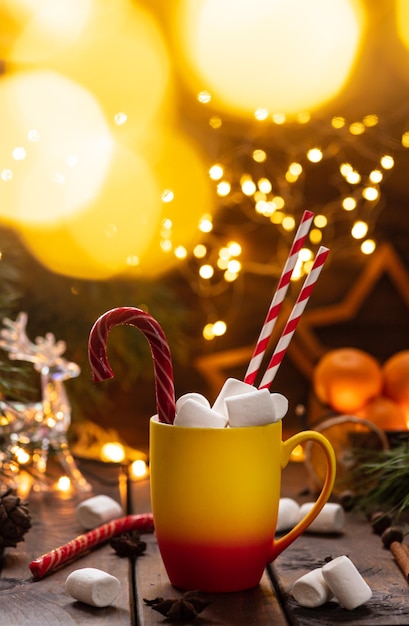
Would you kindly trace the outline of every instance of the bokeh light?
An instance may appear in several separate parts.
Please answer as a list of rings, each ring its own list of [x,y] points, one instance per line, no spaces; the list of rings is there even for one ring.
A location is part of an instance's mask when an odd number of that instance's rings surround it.
[[[42,224],[52,225],[82,210],[84,204],[94,197],[100,189],[110,164],[113,147],[112,137],[97,102],[85,88],[54,72],[40,71],[23,72],[2,78],[0,82],[0,116],[2,120],[2,137],[0,145],[0,217],[12,224]]]
[[[357,53],[363,28],[363,14],[361,4],[356,0],[310,0],[289,0],[285,1],[255,0],[248,2],[241,0],[183,0],[177,4],[178,10],[174,12],[174,42],[180,56],[183,76],[195,92],[206,90],[211,94],[213,105],[236,114],[253,114],[256,110],[284,114],[293,114],[312,109],[334,97],[347,81]]]

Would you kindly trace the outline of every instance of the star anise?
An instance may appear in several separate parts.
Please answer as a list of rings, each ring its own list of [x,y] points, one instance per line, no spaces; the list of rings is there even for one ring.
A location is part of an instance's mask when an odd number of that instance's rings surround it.
[[[110,542],[111,547],[114,549],[118,556],[133,558],[140,556],[146,549],[146,542],[140,540],[140,536],[136,531],[131,531],[127,533],[123,533],[120,535],[112,538]]]
[[[198,591],[188,591],[182,595],[179,599],[164,599],[159,597],[152,600],[144,599],[145,604],[149,606],[154,610],[157,611],[166,617],[169,621],[182,623],[195,619],[206,607],[209,603],[202,598],[200,596]]]
[[[22,500],[13,493],[12,489],[8,488],[2,494],[0,488],[0,555],[6,547],[16,547],[17,543],[24,540],[24,534],[31,528],[31,517],[27,502]]]

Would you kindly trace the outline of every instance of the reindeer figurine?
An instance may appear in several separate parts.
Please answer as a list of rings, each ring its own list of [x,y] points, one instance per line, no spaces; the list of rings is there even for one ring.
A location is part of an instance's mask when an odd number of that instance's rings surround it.
[[[67,346],[64,341],[56,342],[53,333],[48,333],[43,337],[37,337],[34,344],[26,335],[27,316],[26,312],[20,312],[15,321],[6,318],[2,319],[5,327],[0,330],[0,348],[7,351],[10,359],[30,362],[34,364],[34,369],[40,373],[42,398],[40,411],[36,411],[32,408],[26,412],[30,417],[25,427],[25,432],[36,447],[33,463],[36,474],[40,477],[39,485],[44,484],[41,478],[45,476],[47,465],[49,449],[52,448],[58,461],[69,478],[74,488],[81,492],[89,492],[91,487],[78,468],[69,448],[66,434],[71,422],[71,407],[64,386],[64,381],[77,377],[80,373],[80,368],[76,363],[67,361],[62,356]]]

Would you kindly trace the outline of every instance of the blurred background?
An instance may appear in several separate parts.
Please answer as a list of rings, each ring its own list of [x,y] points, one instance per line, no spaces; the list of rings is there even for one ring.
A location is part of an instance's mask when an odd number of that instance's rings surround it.
[[[243,378],[299,222],[306,208],[316,216],[301,254],[270,347],[271,353],[320,244],[331,252],[271,389],[286,394],[291,404],[285,427],[292,432],[318,420],[326,410],[315,406],[311,380],[318,360],[330,349],[351,346],[366,351],[382,363],[400,350],[409,349],[409,0],[310,0],[174,0],[0,0],[0,236],[3,317],[15,318],[20,310],[28,313],[27,333],[33,338],[50,332],[67,343],[66,356],[81,366],[81,376],[67,383],[74,425],[91,421],[106,429],[113,428],[132,446],[147,450],[149,416],[156,412],[152,361],[146,340],[135,328],[114,328],[107,347],[115,379],[94,385],[87,359],[87,337],[94,321],[107,310],[119,306],[139,306],[150,312],[165,329],[173,356],[176,395],[197,390],[213,400],[226,377]]]

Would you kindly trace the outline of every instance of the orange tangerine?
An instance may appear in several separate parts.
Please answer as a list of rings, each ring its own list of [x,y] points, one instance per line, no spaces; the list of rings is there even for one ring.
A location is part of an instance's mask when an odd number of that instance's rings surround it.
[[[382,368],[384,383],[383,394],[397,403],[409,418],[409,350],[404,350],[395,354],[386,361]]]
[[[314,369],[313,378],[313,387],[318,399],[339,413],[353,414],[364,407],[368,402],[381,393],[382,387],[382,372],[380,364],[373,356],[366,352],[353,347],[346,347],[328,351],[320,360]]]
[[[358,416],[369,421],[384,431],[401,431],[407,429],[405,414],[397,403],[386,397],[382,396],[378,396],[357,413]]]

